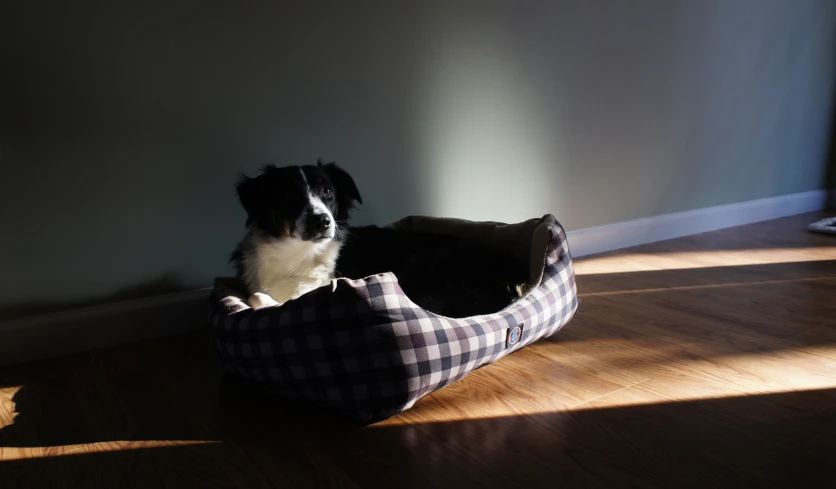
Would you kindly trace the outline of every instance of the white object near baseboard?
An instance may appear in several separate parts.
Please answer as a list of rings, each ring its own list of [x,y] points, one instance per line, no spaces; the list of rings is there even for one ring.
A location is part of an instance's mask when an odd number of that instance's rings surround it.
[[[712,207],[655,216],[578,230],[566,231],[571,253],[574,258],[659,241],[773,219],[824,209],[828,202],[828,190],[812,191]]]
[[[210,288],[192,291],[0,322],[0,365],[7,365],[180,333],[205,327]],[[819,210],[826,207],[828,192],[821,190],[651,217],[567,232],[571,253],[576,257],[766,220]]]
[[[808,228],[810,231],[819,233],[832,234],[836,235],[836,216],[831,218],[827,218],[810,224]]]

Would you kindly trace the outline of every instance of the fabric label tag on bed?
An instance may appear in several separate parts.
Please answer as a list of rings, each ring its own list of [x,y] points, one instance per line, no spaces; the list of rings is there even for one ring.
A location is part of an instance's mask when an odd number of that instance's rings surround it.
[[[517,344],[521,340],[523,333],[523,324],[519,324],[509,328],[506,338],[506,348],[512,347]]]

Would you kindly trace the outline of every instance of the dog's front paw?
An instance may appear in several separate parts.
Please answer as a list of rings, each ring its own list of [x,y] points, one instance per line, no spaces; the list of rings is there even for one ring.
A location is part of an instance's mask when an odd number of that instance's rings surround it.
[[[268,295],[260,292],[256,292],[249,297],[248,302],[249,306],[253,309],[259,309],[267,307],[271,307],[280,305],[281,304]]]

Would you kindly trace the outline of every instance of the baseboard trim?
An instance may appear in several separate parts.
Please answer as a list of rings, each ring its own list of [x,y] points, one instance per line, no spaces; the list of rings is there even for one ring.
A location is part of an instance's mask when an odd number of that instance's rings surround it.
[[[9,365],[165,336],[206,327],[207,307],[210,289],[195,290],[35,316],[0,321],[0,365]]]
[[[567,236],[572,256],[578,257],[626,248],[643,244],[737,226],[809,212],[827,208],[830,190],[816,190],[731,204],[661,215],[577,230],[568,231]]]
[[[0,365],[9,365],[165,336],[206,327],[207,305],[210,288],[185,292],[4,321],[0,321]],[[830,193],[826,189],[645,218],[567,232],[571,253],[576,257],[766,220],[819,210],[826,207]]]

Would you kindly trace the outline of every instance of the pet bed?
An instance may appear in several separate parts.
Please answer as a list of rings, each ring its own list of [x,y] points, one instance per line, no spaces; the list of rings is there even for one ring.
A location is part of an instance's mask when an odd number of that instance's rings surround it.
[[[474,370],[491,363],[542,338],[554,334],[575,315],[578,305],[574,275],[565,231],[552,215],[512,224],[414,216],[394,223],[391,227],[458,237],[471,245],[507,253],[528,270],[527,294],[497,313],[455,319],[438,315],[416,305],[402,290],[394,273],[383,273],[356,280],[342,278],[279,306],[254,310],[247,305],[239,284],[232,278],[217,278],[210,300],[210,322],[213,341],[225,370],[289,397],[303,398],[327,407],[336,408],[366,423],[382,420],[411,408],[419,399],[458,380]]]

